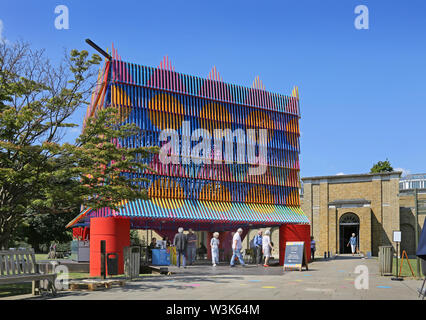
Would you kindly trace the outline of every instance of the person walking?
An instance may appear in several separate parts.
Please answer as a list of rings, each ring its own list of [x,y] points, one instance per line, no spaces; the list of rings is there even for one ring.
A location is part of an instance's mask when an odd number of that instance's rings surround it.
[[[232,244],[233,255],[232,255],[230,263],[230,267],[234,267],[235,263],[235,259],[238,258],[239,261],[242,266],[245,267],[245,263],[242,256],[241,251],[242,248],[241,235],[244,231],[240,228],[239,228],[233,237]]]
[[[187,248],[187,258],[189,265],[192,265],[195,261],[196,256],[197,236],[193,231],[194,230],[190,229],[188,230],[187,241],[188,241]]]
[[[49,250],[48,259],[55,259],[56,257],[56,245],[53,241],[53,243],[51,243]]]
[[[357,239],[355,233],[352,233],[352,235],[347,245],[349,248],[349,244],[351,247],[352,255],[353,257],[356,252],[357,243]]]
[[[310,245],[311,251],[311,258],[313,262],[314,260],[316,248],[316,243],[314,239],[314,236],[311,236],[311,241]]]
[[[181,256],[183,263],[183,267],[186,268],[186,257],[185,257],[187,246],[187,236],[183,233],[183,229],[184,228],[180,227],[178,229],[178,233],[175,235],[173,243],[176,248],[177,258],[177,264],[178,268],[180,268]]]
[[[219,246],[220,242],[219,237],[219,233],[217,232],[215,232],[212,237],[210,243],[211,248],[212,260],[213,267],[216,267],[219,262]]]
[[[266,229],[265,234],[262,238],[262,249],[263,255],[265,258],[264,267],[269,267],[268,263],[271,255],[272,245],[270,239],[270,231]]]
[[[262,230],[259,230],[257,235],[254,238],[254,246],[256,261],[257,266],[259,266],[261,263],[263,257],[262,254]]]

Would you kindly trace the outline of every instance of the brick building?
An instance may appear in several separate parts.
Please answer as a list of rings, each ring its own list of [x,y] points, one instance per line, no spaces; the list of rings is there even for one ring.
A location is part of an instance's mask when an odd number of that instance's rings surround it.
[[[401,247],[410,255],[415,254],[415,233],[414,196],[411,190],[400,190],[399,185],[401,172],[341,175],[302,178],[303,186],[302,209],[311,221],[311,233],[317,241],[317,254],[322,256],[324,251],[330,251],[334,253],[348,253],[350,249],[346,245],[352,232],[357,233],[360,251],[365,253],[371,252],[375,257],[378,253],[378,247],[382,245],[395,245],[392,241],[392,231],[397,230],[402,230],[402,240]],[[417,197],[421,200],[426,200],[426,189],[419,189]],[[420,231],[426,216],[420,214],[418,227]]]

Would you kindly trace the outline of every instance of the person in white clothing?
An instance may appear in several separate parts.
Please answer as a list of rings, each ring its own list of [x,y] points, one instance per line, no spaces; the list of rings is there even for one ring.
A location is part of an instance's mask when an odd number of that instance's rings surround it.
[[[266,229],[265,234],[262,239],[262,249],[263,255],[265,258],[264,267],[269,267],[268,263],[270,258],[271,254],[272,247],[270,239],[270,231]]]
[[[216,267],[217,264],[219,264],[219,242],[220,244],[219,237],[219,233],[217,232],[216,231],[213,235],[213,237],[210,242],[212,257],[212,261],[213,267]]]
[[[244,265],[245,267],[245,263],[242,256],[241,252],[242,246],[241,239],[241,235],[243,232],[244,231],[240,228],[239,228],[233,237],[232,244],[233,254],[230,263],[230,267],[234,267],[235,262],[235,258],[238,257],[238,259],[243,267]]]

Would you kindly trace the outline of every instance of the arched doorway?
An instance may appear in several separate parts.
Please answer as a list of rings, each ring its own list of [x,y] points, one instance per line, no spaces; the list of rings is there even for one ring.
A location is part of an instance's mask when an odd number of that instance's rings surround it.
[[[339,226],[340,254],[351,253],[351,248],[347,246],[352,233],[355,233],[357,238],[357,246],[359,249],[359,224],[360,226],[359,218],[356,214],[352,213],[346,213],[342,215],[339,221]]]

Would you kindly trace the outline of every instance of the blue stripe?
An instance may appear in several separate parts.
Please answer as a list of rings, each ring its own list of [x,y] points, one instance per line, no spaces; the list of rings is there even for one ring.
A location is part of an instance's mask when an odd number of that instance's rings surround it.
[[[296,223],[309,224],[309,220],[307,216],[299,213],[297,208],[280,205],[255,204],[254,209],[245,203],[237,202],[233,202],[228,211],[214,210],[215,207],[222,207],[219,203],[215,203],[204,201],[162,198],[154,200],[142,200],[140,199],[126,203],[124,207],[118,211],[117,215],[139,218],[148,218],[155,219],[172,218],[171,211],[175,219],[182,219],[197,221],[204,221],[217,222],[222,220],[221,215],[230,222],[243,222],[247,223],[254,222],[277,223]],[[259,213],[255,210],[257,206],[263,213]],[[260,220],[259,216],[265,216],[264,221]],[[270,214],[266,212],[273,209]],[[227,202],[224,206],[230,206]],[[155,202],[160,204],[159,206]]]

